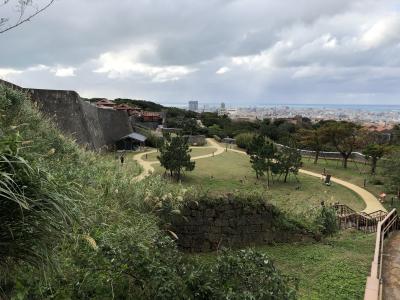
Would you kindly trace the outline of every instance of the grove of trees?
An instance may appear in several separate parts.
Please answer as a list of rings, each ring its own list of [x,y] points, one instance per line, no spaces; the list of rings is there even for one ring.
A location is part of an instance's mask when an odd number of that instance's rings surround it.
[[[295,147],[289,147],[285,146],[278,150],[276,146],[262,135],[254,135],[249,145],[247,152],[250,157],[250,162],[252,167],[256,174],[257,179],[267,174],[267,186],[270,187],[270,176],[276,174],[284,177],[283,181],[286,183],[290,173],[296,175],[301,165],[301,155]]]

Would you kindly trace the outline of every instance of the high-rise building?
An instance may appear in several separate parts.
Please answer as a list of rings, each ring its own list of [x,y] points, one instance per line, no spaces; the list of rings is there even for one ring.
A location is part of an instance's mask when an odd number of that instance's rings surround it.
[[[189,109],[190,111],[194,111],[197,112],[198,110],[198,101],[189,101],[188,106],[189,104]]]
[[[221,106],[220,108],[224,110],[226,107],[225,108],[225,103],[223,102],[222,101]]]

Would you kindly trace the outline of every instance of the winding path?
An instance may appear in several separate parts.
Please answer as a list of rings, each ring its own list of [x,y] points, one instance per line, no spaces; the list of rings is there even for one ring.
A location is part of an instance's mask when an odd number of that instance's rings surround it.
[[[356,185],[338,178],[332,177],[331,180],[333,182],[341,185],[353,191],[357,194],[362,198],[366,205],[366,206],[363,212],[367,213],[371,213],[379,210],[386,211],[386,210],[383,206],[373,194],[366,190]],[[154,169],[153,165],[160,163],[156,161],[145,161],[142,157],[146,154],[154,153],[156,150],[151,151],[137,154],[132,158],[135,160],[142,166],[143,170],[141,174],[134,178],[135,181],[139,181],[143,179],[152,173]],[[210,146],[202,147],[203,148],[213,148],[217,149],[214,154],[210,154],[193,157],[192,160],[196,160],[210,157],[221,154],[225,151],[225,148],[216,142],[212,139],[208,138],[207,141]],[[298,171],[303,174],[319,178],[321,178],[321,174],[320,174],[302,169]],[[226,149],[229,151],[247,155],[244,151],[233,149]]]
[[[139,175],[134,178],[135,181],[139,181],[143,179],[155,171],[153,165],[158,164],[160,163],[157,161],[149,161],[143,160],[143,156],[147,154],[149,154],[157,152],[157,150],[152,150],[147,152],[137,154],[132,158],[135,160],[142,166],[143,170],[143,172]],[[192,160],[197,160],[199,159],[212,157],[216,155],[222,154],[225,150],[225,148],[224,148],[214,141],[213,139],[207,138],[207,143],[211,146],[203,146],[200,148],[213,148],[217,150],[214,153],[192,157]],[[194,148],[196,147],[191,147]]]

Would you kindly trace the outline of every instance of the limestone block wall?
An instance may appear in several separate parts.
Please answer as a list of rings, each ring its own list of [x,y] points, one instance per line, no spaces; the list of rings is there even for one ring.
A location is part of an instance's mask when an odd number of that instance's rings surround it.
[[[311,235],[307,233],[304,229],[282,222],[284,217],[273,205],[262,203],[252,204],[248,204],[238,201],[225,199],[220,202],[190,202],[184,206],[181,212],[181,217],[175,219],[172,223],[172,229],[178,237],[177,243],[182,250],[190,252],[204,252],[216,250],[222,247],[231,247],[233,248],[287,241],[296,240],[312,239]]]
[[[133,130],[127,112],[99,108],[85,101],[75,91],[35,89],[25,89],[0,80],[0,84],[5,84],[14,88],[26,91],[41,112],[52,120],[63,133],[70,136],[75,139],[78,144],[93,150],[99,150],[108,147],[112,147],[120,138],[133,132]]]

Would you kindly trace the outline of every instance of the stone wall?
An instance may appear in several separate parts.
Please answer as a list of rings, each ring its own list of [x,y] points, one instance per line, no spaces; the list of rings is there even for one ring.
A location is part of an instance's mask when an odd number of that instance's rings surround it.
[[[72,137],[79,144],[93,150],[99,150],[108,147],[113,147],[116,141],[133,132],[127,112],[108,109],[99,108],[85,101],[75,91],[35,89],[25,89],[0,80],[0,84],[5,84],[13,88],[25,91],[30,95],[32,101],[36,103],[39,110],[46,116],[50,118],[63,133]]]
[[[178,237],[177,243],[182,250],[190,252],[206,252],[216,250],[222,247],[228,247],[233,248],[266,244],[274,242],[298,241],[313,238],[308,233],[297,224],[292,223],[272,205],[264,203],[245,203],[241,201],[236,201],[232,199],[221,199],[220,201],[210,202],[189,202],[182,208],[180,217],[175,218],[172,222],[172,230]]]

